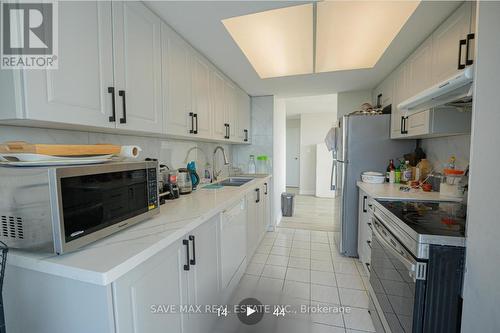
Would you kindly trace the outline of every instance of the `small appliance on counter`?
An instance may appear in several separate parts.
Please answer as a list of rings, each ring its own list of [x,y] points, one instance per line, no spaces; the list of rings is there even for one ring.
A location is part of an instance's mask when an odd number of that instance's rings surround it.
[[[192,192],[193,188],[191,179],[191,175],[188,169],[186,168],[180,168],[178,170],[177,185],[178,183],[179,193],[182,195],[188,194]]]
[[[78,166],[38,167],[20,168],[0,167],[0,215],[5,222],[4,231],[0,236],[0,240],[11,248],[60,254],[77,249],[145,220],[159,213],[158,186],[158,161],[144,161],[142,162],[114,162],[101,164]]]

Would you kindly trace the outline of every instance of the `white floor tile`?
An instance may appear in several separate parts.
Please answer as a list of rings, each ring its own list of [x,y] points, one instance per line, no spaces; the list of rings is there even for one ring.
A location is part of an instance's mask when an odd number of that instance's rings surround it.
[[[335,273],[336,278],[337,282],[337,286],[343,288],[348,288],[352,289],[365,290],[365,287],[362,280],[360,275],[347,274],[339,273]]]
[[[320,251],[324,251],[329,252],[330,250],[330,246],[329,244],[314,242],[312,242],[311,245],[311,249],[313,250]]]
[[[263,239],[260,244],[261,245],[270,245],[272,246],[275,241],[274,239]]]
[[[290,256],[293,257],[310,258],[311,253],[309,249],[305,249],[293,248],[292,249],[290,253]]]
[[[310,270],[310,259],[308,258],[302,258],[294,257],[290,257],[290,259],[288,263],[288,267],[304,269]]]
[[[290,253],[290,248],[286,247],[277,246],[273,246],[273,247],[270,252],[270,254],[277,255],[288,256]]]
[[[289,239],[276,239],[274,243],[274,246],[278,246],[290,248],[292,245],[292,240],[291,238]]]
[[[317,323],[313,323],[311,326],[311,333],[344,333],[346,332],[344,328],[342,327],[326,325]]]
[[[322,260],[331,261],[332,259],[330,252],[323,251],[311,250],[311,258],[315,260]]]
[[[247,265],[246,274],[260,276],[263,270],[265,264],[252,262],[251,263]]]
[[[326,303],[331,304],[340,304],[339,296],[338,291],[336,287],[328,286],[321,285],[311,284],[311,300],[314,301]]]
[[[244,274],[239,283],[238,288],[241,289],[245,289],[252,290],[256,288],[260,277],[252,275]]]
[[[256,253],[266,254],[269,254],[271,250],[272,246],[270,245],[261,245],[257,248]]]
[[[316,284],[330,286],[336,286],[336,282],[335,277],[333,272],[312,271],[311,272],[311,283]]]
[[[310,298],[310,285],[311,284],[302,282],[287,280],[285,280],[284,287],[283,291],[286,295],[307,300],[311,299]]]
[[[262,271],[262,275],[263,277],[267,277],[279,279],[284,279],[285,277],[286,271],[286,267],[269,265],[265,265],[263,270]]]
[[[286,274],[286,280],[290,280],[294,281],[310,283],[310,270],[308,269],[300,269],[296,268],[288,267]]]
[[[281,266],[285,266],[285,268],[288,264],[289,258],[288,256],[272,255],[271,253],[268,258],[266,264],[271,265]]]
[[[306,241],[302,241],[294,240],[292,244],[292,248],[309,249],[311,248],[311,242]]]
[[[346,328],[364,331],[375,332],[375,327],[374,329],[373,323],[367,309],[351,308],[349,312],[344,313],[344,319]]]
[[[340,300],[342,305],[345,306],[355,307],[368,309],[369,305],[369,298],[367,292],[363,290],[347,289],[343,288],[339,288]]]
[[[334,272],[334,267],[331,261],[321,260],[311,260],[311,269],[313,270],[330,272]]]
[[[283,281],[282,279],[278,279],[263,277],[261,277],[257,285],[257,290],[258,288],[260,292],[271,292],[280,293],[282,290],[283,285]]]
[[[308,234],[295,234],[294,237],[294,241],[310,241],[310,235]]]
[[[339,305],[327,304],[323,303],[311,302],[312,309],[318,307],[318,309],[323,309],[320,312],[311,314],[311,321],[314,323],[319,323],[325,325],[329,325],[330,331],[326,330],[320,331],[317,332],[335,332],[339,331],[334,329],[336,328],[332,328],[332,325],[343,330],[339,332],[345,332],[344,325],[343,315],[341,311],[339,311]]]
[[[335,261],[335,258],[334,260],[334,264],[333,264],[335,272],[338,273],[351,274],[355,275],[359,275],[359,273],[354,262],[347,262]]]
[[[268,256],[269,255],[265,254],[256,253],[253,257],[251,261],[253,263],[259,263],[263,264],[267,262],[266,261]]]

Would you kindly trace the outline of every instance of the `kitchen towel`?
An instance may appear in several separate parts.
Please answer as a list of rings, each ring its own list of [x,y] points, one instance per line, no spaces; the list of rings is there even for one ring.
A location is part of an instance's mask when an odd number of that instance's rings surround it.
[[[134,159],[138,158],[139,155],[142,150],[139,146],[136,146],[132,145],[130,146],[122,146],[121,148],[120,155],[118,156],[125,158],[130,158]]]

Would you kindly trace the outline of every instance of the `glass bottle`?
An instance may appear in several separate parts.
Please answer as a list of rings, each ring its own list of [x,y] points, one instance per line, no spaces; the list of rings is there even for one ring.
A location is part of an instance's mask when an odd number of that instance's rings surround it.
[[[248,173],[251,174],[255,174],[256,172],[256,166],[255,159],[254,155],[250,155],[249,161],[248,164]]]

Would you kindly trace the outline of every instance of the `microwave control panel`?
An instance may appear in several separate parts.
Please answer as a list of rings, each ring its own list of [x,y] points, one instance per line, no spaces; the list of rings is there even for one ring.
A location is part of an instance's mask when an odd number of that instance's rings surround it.
[[[157,169],[155,168],[148,168],[147,170],[148,188],[148,210],[152,210],[156,208],[158,208],[158,190]]]

